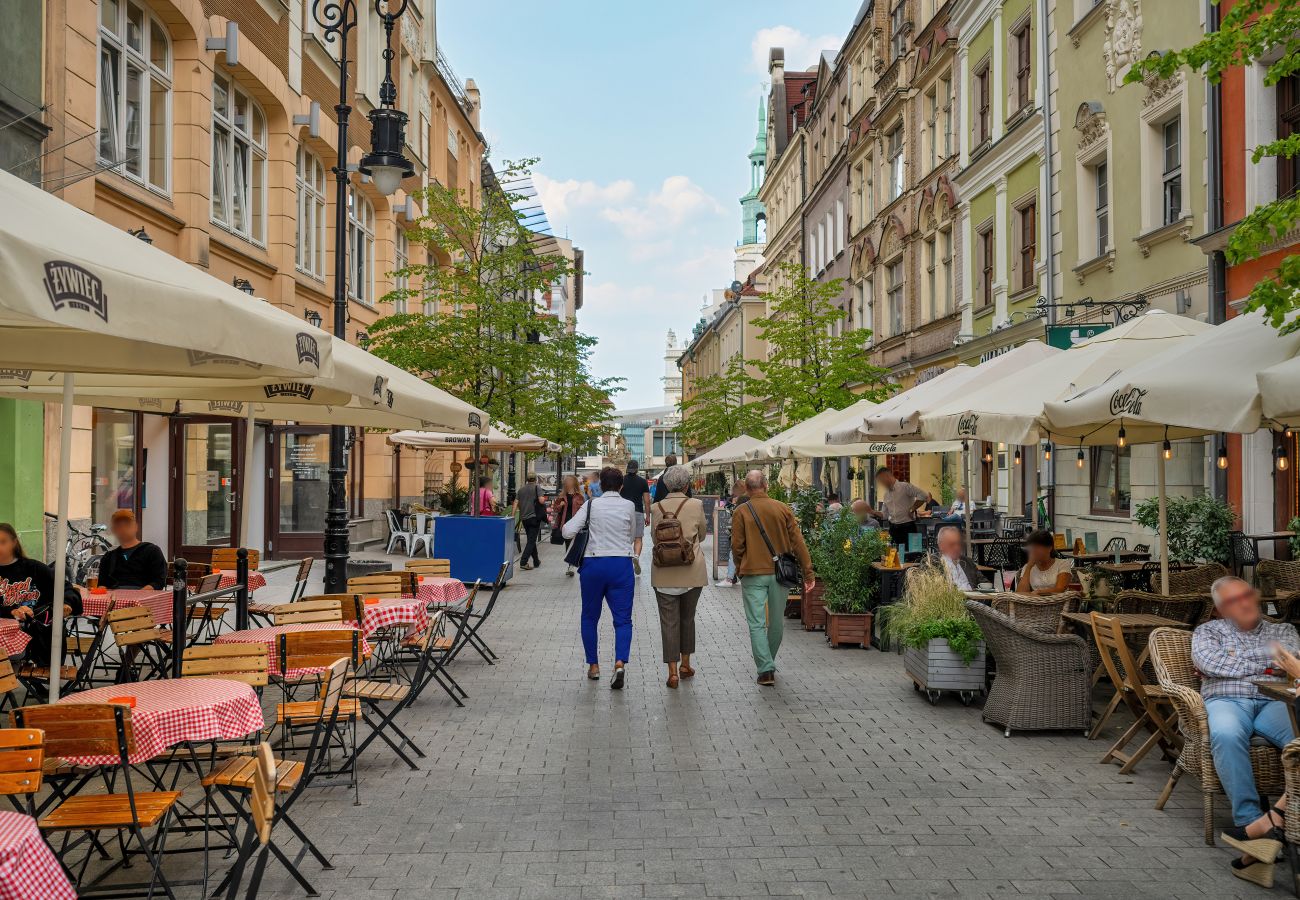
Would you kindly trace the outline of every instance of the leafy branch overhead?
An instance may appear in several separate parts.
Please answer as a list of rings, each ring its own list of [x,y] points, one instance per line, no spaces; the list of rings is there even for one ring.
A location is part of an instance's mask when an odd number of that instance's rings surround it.
[[[1134,65],[1124,80],[1132,84],[1150,76],[1170,78],[1184,65],[1201,74],[1217,85],[1228,69],[1265,62],[1264,86],[1276,90],[1281,82],[1300,71],[1300,3],[1271,0],[1241,0],[1223,14],[1219,28],[1188,48],[1151,56]],[[1259,205],[1234,225],[1224,252],[1229,265],[1238,265],[1265,255],[1300,225],[1300,199],[1293,194]],[[1274,326],[1290,333],[1300,327],[1300,317],[1287,322],[1289,314],[1300,307],[1300,255],[1290,254],[1266,277],[1254,286],[1246,304],[1246,310],[1263,309]],[[1273,157],[1279,166],[1294,166],[1300,151],[1300,132],[1254,147],[1251,158],[1254,164]]]

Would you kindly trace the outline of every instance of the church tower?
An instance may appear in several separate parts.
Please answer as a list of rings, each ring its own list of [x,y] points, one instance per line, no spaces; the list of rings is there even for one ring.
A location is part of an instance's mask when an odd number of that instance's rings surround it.
[[[758,127],[755,145],[748,155],[750,165],[751,185],[749,190],[740,200],[742,211],[742,246],[758,245],[766,242],[766,216],[763,204],[757,199],[764,179],[767,153],[766,96],[759,98],[758,113]]]

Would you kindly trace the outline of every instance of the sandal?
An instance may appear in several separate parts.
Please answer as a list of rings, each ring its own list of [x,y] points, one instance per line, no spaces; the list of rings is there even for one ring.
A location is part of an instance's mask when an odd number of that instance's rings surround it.
[[[588,668],[587,676],[589,680],[599,680],[600,676],[599,666],[593,665]]]
[[[692,678],[696,673],[694,668],[684,664],[679,666],[679,673],[682,678]]]
[[[1225,843],[1260,862],[1271,865],[1278,859],[1282,852],[1285,840],[1285,836],[1282,825],[1274,822],[1273,813],[1285,819],[1285,812],[1274,806],[1269,810],[1269,818],[1273,826],[1266,835],[1256,838],[1248,837],[1244,826],[1235,826],[1220,833]],[[1242,871],[1234,867],[1234,874],[1251,881]]]
[[[677,689],[679,685],[679,676],[676,674],[669,674],[666,682],[666,686],[671,689]]]
[[[1240,859],[1234,859],[1231,864],[1231,871],[1233,875],[1241,879],[1265,888],[1273,888],[1275,863],[1267,863],[1257,860],[1247,865]]]

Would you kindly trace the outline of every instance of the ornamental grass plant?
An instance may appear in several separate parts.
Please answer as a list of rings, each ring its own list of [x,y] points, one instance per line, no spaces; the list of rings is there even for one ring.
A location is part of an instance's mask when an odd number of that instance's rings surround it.
[[[977,624],[965,609],[965,594],[954,585],[941,565],[928,561],[915,567],[907,574],[903,599],[879,610],[885,635],[905,647],[924,649],[933,639],[946,639],[952,651],[969,664],[978,656],[982,634]]]

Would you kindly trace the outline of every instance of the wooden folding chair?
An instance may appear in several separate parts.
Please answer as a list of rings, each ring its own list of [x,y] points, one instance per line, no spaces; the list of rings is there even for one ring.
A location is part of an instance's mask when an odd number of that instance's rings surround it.
[[[0,793],[8,796],[16,811],[35,817],[34,796],[42,787],[44,757],[43,746],[43,733],[38,729],[0,728]]]
[[[301,599],[305,593],[306,589],[314,563],[314,557],[306,557],[300,560],[295,578],[290,600],[293,601]]]
[[[114,611],[114,600],[110,599],[104,616],[98,620],[77,666],[61,666],[62,691],[70,693],[91,687],[95,670],[102,665],[106,672],[108,668],[104,645],[109,628],[108,616]],[[47,687],[50,674],[49,665],[27,662],[20,665],[16,676],[27,692],[29,698],[34,697],[44,700],[48,695]],[[78,636],[77,647],[81,649],[81,642]],[[73,617],[80,619],[88,617]]]
[[[1126,641],[1119,619],[1092,612],[1091,619],[1094,638],[1108,676],[1115,687],[1118,696],[1134,716],[1135,721],[1109,749],[1099,762],[1120,761],[1122,774],[1130,774],[1141,759],[1155,746],[1160,746],[1164,755],[1172,761],[1177,760],[1181,741],[1176,728],[1176,713],[1171,714],[1172,707],[1168,696],[1161,688],[1146,683],[1140,662],[1136,660]],[[1124,752],[1127,745],[1143,731],[1150,732],[1149,737],[1132,753]]]
[[[20,684],[19,680],[10,660],[6,657],[0,657],[0,711],[19,704],[14,694]]]
[[[256,688],[264,687],[268,684],[270,664],[268,647],[261,643],[224,643],[189,647],[182,662],[182,678],[216,678],[240,681]]]
[[[510,562],[502,564],[487,604],[481,613],[475,612],[472,607],[467,605],[464,609],[447,609],[447,614],[453,618],[462,616],[468,620],[468,628],[460,645],[454,647],[447,661],[448,663],[458,655],[463,646],[468,644],[490,665],[494,665],[498,658],[479,634],[482,627],[491,614],[506,583],[505,575]]]
[[[67,855],[83,842],[69,843],[72,832],[89,835],[87,852],[75,877],[80,897],[93,897],[99,892],[121,897],[133,890],[159,890],[173,900],[175,895],[161,868],[170,817],[181,795],[181,791],[135,791],[129,755],[135,750],[130,708],[120,705],[96,704],[60,704],[20,708],[11,713],[19,729],[44,731],[43,752],[53,758],[115,757],[113,784],[125,787],[125,793],[78,794],[64,798],[37,820],[42,833],[65,835],[55,851],[70,873]],[[127,863],[128,842],[134,840],[150,866],[150,882],[127,885],[114,883],[96,892],[93,885]],[[106,831],[117,831],[123,857],[89,884],[84,883],[85,872],[95,852],[107,853],[97,834]],[[145,829],[156,829],[152,841],[145,839]]]
[[[230,547],[216,548],[212,551],[211,564],[213,569],[227,570],[232,572],[236,570],[238,562],[238,548]],[[258,569],[260,564],[260,552],[253,549],[247,549],[247,555],[248,567],[250,571]]]
[[[374,573],[348,579],[347,588],[349,593],[360,594],[366,597],[395,598],[414,596],[417,584],[415,572],[405,570]]]
[[[276,705],[276,724],[282,729],[282,740],[287,742],[294,734],[319,725],[322,719],[328,717],[347,728],[332,727],[321,750],[326,754],[332,745],[343,751],[345,762],[339,769],[331,771],[315,770],[312,775],[334,776],[348,774],[350,785],[357,791],[356,762],[355,754],[357,722],[360,716],[360,701],[350,698],[341,698],[342,684],[337,668],[339,661],[345,661],[355,672],[359,653],[359,632],[306,632],[281,635],[280,645],[282,664],[287,659],[294,667],[322,669],[319,699],[307,701],[287,700]],[[337,639],[336,635],[353,636],[356,642],[350,647]],[[333,657],[327,662],[321,661],[332,653]],[[300,638],[296,641],[286,641],[286,638]],[[326,634],[336,636],[327,639]]]
[[[463,699],[469,695],[447,670],[447,665],[465,641],[471,619],[465,616],[451,617],[445,609],[433,613],[426,628],[404,639],[398,646],[399,658],[416,661],[418,671],[421,659],[425,661],[425,681],[436,681],[439,685],[458,706],[464,707]],[[476,582],[472,585],[466,608],[472,610],[474,601],[481,584]],[[447,622],[455,624],[455,629],[452,635],[443,634]]]
[[[135,659],[139,657],[150,666],[144,677],[164,677],[170,656],[171,634],[156,625],[151,611],[146,606],[132,606],[113,609],[105,616],[121,654],[117,680],[121,683],[138,680],[139,671]]]
[[[412,558],[405,562],[405,571],[415,572],[417,576],[442,577],[450,577],[450,560],[444,559],[420,559]]]
[[[340,623],[348,621],[346,601],[352,601],[352,595],[344,594],[331,594],[310,596],[300,600],[279,605],[274,608],[273,618],[275,625],[329,623]]]
[[[187,605],[187,646],[214,639],[218,633],[219,627],[229,609],[227,605],[215,603],[212,598]],[[199,595],[215,591],[220,587],[221,573],[213,572],[202,577],[196,587],[190,587],[190,594]]]

